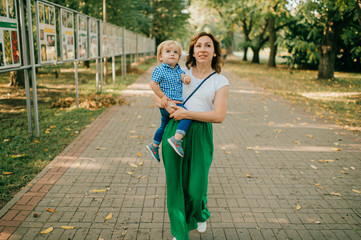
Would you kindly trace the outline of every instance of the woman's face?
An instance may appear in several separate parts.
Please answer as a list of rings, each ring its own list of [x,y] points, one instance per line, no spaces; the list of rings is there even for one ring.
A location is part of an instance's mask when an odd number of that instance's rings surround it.
[[[213,42],[211,38],[207,36],[201,36],[197,41],[194,46],[194,52],[193,56],[195,57],[197,63],[208,63],[211,65],[213,57],[215,57],[216,56]]]

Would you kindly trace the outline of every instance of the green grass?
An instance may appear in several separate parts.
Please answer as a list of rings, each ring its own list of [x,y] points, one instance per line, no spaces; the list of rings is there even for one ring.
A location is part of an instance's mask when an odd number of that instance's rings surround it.
[[[72,64],[65,64],[60,66],[60,74],[58,78],[55,78],[54,67],[40,68],[37,75],[39,122],[40,137],[36,138],[31,137],[28,132],[28,123],[27,119],[25,90],[21,88],[15,88],[7,86],[9,79],[9,73],[0,74],[0,150],[0,208],[4,206],[19,190],[25,186],[79,135],[81,131],[106,109],[104,108],[90,110],[82,108],[71,107],[62,109],[58,108],[51,108],[51,103],[63,98],[70,97],[75,98],[75,84]],[[155,59],[151,59],[133,67],[133,71],[127,74],[127,78],[123,79],[117,75],[115,86],[111,83],[103,86],[103,94],[110,94],[115,98],[120,98],[121,91],[136,80],[142,73],[155,63]],[[89,95],[96,93],[95,78],[95,64],[93,63],[89,69],[84,69],[79,65],[79,90],[80,102]],[[108,64],[109,73],[112,65]],[[109,81],[112,81],[110,74]],[[116,67],[119,68],[119,62]]]
[[[325,80],[318,80],[317,77],[318,72],[310,70],[294,70],[292,75],[289,70],[283,66],[278,66],[278,68],[270,68],[265,64],[254,64],[233,59],[227,61],[225,67],[237,74],[243,79],[253,83],[262,88],[289,101],[293,104],[303,107],[307,111],[317,115],[329,122],[337,124],[357,133],[361,128],[361,74],[351,73],[335,72],[335,79]],[[326,98],[326,93],[334,93],[334,96]],[[347,94],[344,96],[335,96],[338,94]],[[314,94],[312,98],[306,94]],[[354,95],[349,93],[357,93]]]

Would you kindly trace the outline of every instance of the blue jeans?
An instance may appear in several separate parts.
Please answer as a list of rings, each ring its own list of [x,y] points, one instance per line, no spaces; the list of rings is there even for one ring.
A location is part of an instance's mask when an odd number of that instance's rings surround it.
[[[160,108],[161,116],[161,124],[159,128],[157,130],[154,137],[153,142],[154,143],[158,145],[161,143],[162,138],[164,131],[164,130],[170,119],[170,115],[164,108]],[[182,119],[180,122],[176,131],[176,133],[179,133],[183,135],[183,137],[186,133],[192,121],[188,119]],[[182,104],[178,104],[176,105],[186,109],[186,107]]]

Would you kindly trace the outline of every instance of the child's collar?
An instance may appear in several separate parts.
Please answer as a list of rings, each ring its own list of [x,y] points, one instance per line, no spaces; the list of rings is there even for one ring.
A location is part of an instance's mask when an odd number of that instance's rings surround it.
[[[177,69],[180,68],[180,65],[177,63],[174,68],[167,64],[162,62],[161,64],[164,68],[165,67],[173,69]]]

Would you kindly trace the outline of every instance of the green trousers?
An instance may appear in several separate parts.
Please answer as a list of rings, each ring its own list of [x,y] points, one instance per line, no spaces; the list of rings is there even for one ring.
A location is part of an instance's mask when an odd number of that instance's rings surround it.
[[[180,157],[169,144],[167,140],[169,137],[174,136],[176,130],[179,122],[171,119],[167,125],[164,132],[162,142],[162,153],[166,176],[167,188],[167,205],[171,228],[171,233],[178,240],[189,240],[189,231],[197,228],[197,222],[204,222],[211,216],[206,206],[207,202],[208,175],[212,160],[214,148],[213,145],[213,131],[212,124],[208,123],[193,121],[186,134],[183,140],[184,159]]]

